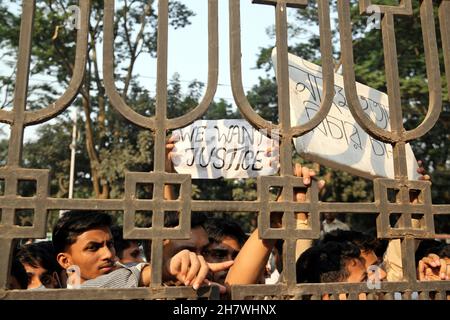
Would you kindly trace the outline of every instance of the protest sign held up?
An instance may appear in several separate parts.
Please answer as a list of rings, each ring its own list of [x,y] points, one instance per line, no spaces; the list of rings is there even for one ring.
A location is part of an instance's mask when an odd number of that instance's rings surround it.
[[[367,178],[383,177],[394,178],[392,146],[381,142],[368,135],[355,121],[348,107],[344,91],[343,78],[340,74],[335,74],[335,94],[331,108],[325,119],[312,131],[305,135],[294,139],[295,148],[300,155],[308,160],[315,161],[327,166],[339,169],[343,167],[349,172]],[[292,127],[308,122],[319,110],[322,100],[323,91],[321,67],[289,53],[289,82],[291,117]],[[390,129],[388,102],[388,96],[384,93],[359,83],[356,83],[357,90],[360,102],[364,110],[373,122],[383,129]],[[406,148],[409,179],[417,179],[417,162],[410,146],[408,143]],[[275,69],[277,61],[275,48],[272,57]]]
[[[267,137],[266,132],[257,130],[244,120],[238,119],[227,119],[225,120],[199,120],[188,126],[174,131],[173,134],[177,139],[172,157],[175,169],[178,173],[191,174],[192,178],[214,179],[219,177],[230,178],[245,178],[263,175],[272,175],[277,172],[278,160],[277,156],[278,142],[276,135],[272,135],[272,139]],[[268,153],[269,149],[273,151]]]

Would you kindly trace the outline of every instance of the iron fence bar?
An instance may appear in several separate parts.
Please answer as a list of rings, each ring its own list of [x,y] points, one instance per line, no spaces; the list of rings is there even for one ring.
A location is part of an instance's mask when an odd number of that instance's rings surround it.
[[[163,287],[147,288],[143,287],[139,288],[121,289],[69,289],[65,290],[59,289],[35,290],[0,290],[0,299],[11,300],[66,300],[70,299],[77,300],[140,300],[144,299],[148,300],[186,298],[208,298],[213,297],[218,298],[218,287],[210,286],[212,287],[202,287],[196,291],[189,287]]]
[[[241,300],[253,296],[265,296],[278,295],[279,297],[286,296],[298,296],[317,295],[321,298],[323,294],[330,294],[339,295],[340,293],[351,294],[367,293],[380,294],[392,294],[391,299],[395,299],[393,293],[397,292],[401,293],[406,292],[443,292],[448,291],[448,286],[450,285],[450,281],[425,281],[412,283],[406,282],[383,282],[380,283],[380,289],[369,289],[366,283],[324,283],[316,284],[304,283],[293,286],[289,286],[284,284],[270,285],[236,285],[231,287],[233,299]]]
[[[33,30],[35,4],[35,0],[23,0],[22,10],[23,10],[20,29],[19,48],[19,52],[17,64],[17,74],[15,84],[13,109],[14,115],[14,120],[11,126],[11,130],[8,149],[8,156],[7,165],[10,167],[19,167],[21,164],[25,114],[27,99],[30,65],[31,49]]]

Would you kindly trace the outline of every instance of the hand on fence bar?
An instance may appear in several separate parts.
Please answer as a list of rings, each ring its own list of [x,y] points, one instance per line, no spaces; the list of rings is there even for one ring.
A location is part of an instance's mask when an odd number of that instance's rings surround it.
[[[253,284],[257,283],[261,274],[264,270],[269,257],[275,244],[276,240],[272,239],[260,239],[258,228],[254,231],[244,245],[236,258],[234,264],[230,269],[230,270],[225,281],[226,286]],[[293,169],[295,176],[302,178],[306,188],[310,185],[311,181],[316,174],[316,171],[301,166],[300,164],[296,164]],[[299,202],[306,202],[306,189],[300,188],[294,196],[294,199]],[[275,228],[282,225],[281,215],[271,214],[271,226]],[[319,188],[323,188],[325,185],[325,181],[321,180],[319,183]],[[277,201],[281,201],[283,197],[279,196]],[[306,214],[304,214],[304,219],[306,219]]]
[[[175,147],[175,143],[179,141],[180,137],[177,135],[171,135],[173,136],[169,137],[166,143],[166,157],[165,168],[166,172],[170,173],[174,173],[175,171],[173,163],[173,159],[175,155],[176,154],[172,151]]]
[[[187,286],[192,285],[196,291],[202,284],[210,285],[211,283],[206,278],[209,272],[209,271],[216,272],[226,270],[233,264],[233,261],[229,261],[218,263],[207,263],[204,258],[204,257],[188,250],[183,250],[164,262],[163,271],[163,280],[177,280]],[[143,270],[144,275],[142,276],[143,285],[147,286],[150,281],[150,269],[149,267]],[[225,290],[223,286],[219,286],[223,294]]]
[[[174,154],[173,150],[175,147],[175,143],[181,138],[177,135],[172,135],[171,137],[167,139],[166,145],[165,160],[165,171],[169,173],[174,173],[175,171],[173,163],[173,158],[175,154]],[[164,187],[164,198],[167,200],[172,200],[176,199],[174,191],[173,186],[169,184],[165,184]]]
[[[424,168],[424,164],[422,160],[418,160],[418,164],[417,173],[420,173],[419,180],[423,181],[427,181],[431,182],[431,178],[429,174],[428,176],[426,169]],[[415,190],[411,190],[410,193],[410,201],[412,204],[416,204],[419,202],[419,198],[420,192],[419,192]]]

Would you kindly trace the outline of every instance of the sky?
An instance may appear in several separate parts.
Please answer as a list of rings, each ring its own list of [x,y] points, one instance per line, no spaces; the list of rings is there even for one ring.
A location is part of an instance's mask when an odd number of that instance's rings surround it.
[[[175,30],[172,27],[169,31],[169,53],[168,74],[169,80],[174,73],[178,73],[183,83],[187,83],[195,79],[206,83],[208,68],[208,45],[207,41],[208,29],[207,1],[195,0],[179,0],[188,6],[197,15],[191,19],[192,24],[184,28]],[[266,32],[267,28],[272,26],[275,22],[274,18],[275,14],[273,6],[254,4],[249,0],[241,0],[242,61],[243,81],[244,91],[248,90],[254,85],[258,83],[258,76],[264,76],[264,71],[255,69],[256,61],[260,48],[274,45],[275,40],[269,38]],[[223,98],[232,103],[232,96],[230,84],[229,67],[229,23],[228,0],[219,0],[219,85],[217,89],[216,98]],[[156,61],[149,65],[147,61],[139,61],[142,66],[139,79],[151,87],[151,91],[155,91]]]

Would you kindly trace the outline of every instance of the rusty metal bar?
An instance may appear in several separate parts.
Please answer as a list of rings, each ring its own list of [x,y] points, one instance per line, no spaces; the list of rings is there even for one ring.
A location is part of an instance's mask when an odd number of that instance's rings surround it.
[[[168,0],[159,0],[158,5],[158,24],[157,47],[157,84],[155,124],[154,161],[154,171],[159,171],[163,172],[165,169],[165,149],[166,133],[167,109],[167,83],[168,37]]]
[[[218,287],[210,286],[212,287],[203,287],[196,291],[189,287],[169,287],[147,288],[117,289],[81,289],[65,290],[59,289],[37,290],[33,291],[27,290],[0,290],[0,299],[11,300],[48,300],[50,299],[59,300],[129,300],[144,299],[148,300],[186,298],[208,298],[212,296],[218,297]]]
[[[13,167],[19,167],[21,164],[24,127],[25,113],[26,108],[28,87],[30,64],[31,50],[35,5],[35,0],[24,0],[22,6],[23,10],[21,22],[19,44],[19,54],[17,64],[17,73],[14,94],[14,105],[13,109],[14,115],[14,121],[11,127],[11,131],[8,150],[8,166]]]

